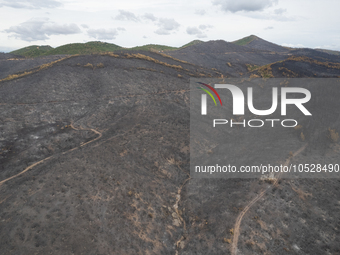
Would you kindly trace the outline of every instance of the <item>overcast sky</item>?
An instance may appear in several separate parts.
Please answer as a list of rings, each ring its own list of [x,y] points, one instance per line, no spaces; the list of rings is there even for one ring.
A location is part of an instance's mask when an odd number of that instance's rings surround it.
[[[95,41],[102,41],[116,44],[125,47],[130,47],[148,44],[160,44],[179,47],[197,38],[204,41],[222,39],[228,41],[233,41],[252,34],[256,35],[266,40],[285,46],[314,48],[318,47],[336,50],[340,50],[340,1],[336,0],[206,0],[143,0],[127,0],[123,1],[103,0],[95,1],[83,0],[0,0],[0,50],[5,52],[31,45],[50,45],[54,47],[69,43]]]

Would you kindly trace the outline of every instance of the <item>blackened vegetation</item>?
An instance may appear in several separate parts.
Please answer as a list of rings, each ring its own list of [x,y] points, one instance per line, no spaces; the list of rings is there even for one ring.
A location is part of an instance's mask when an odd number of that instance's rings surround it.
[[[35,59],[39,65],[33,65],[25,60],[1,60],[1,65],[11,67],[1,74],[3,79],[18,72],[23,75],[10,77],[0,82],[0,182],[17,174],[36,162],[54,156],[48,160],[0,186],[0,254],[229,254],[235,220],[239,213],[250,200],[270,184],[259,180],[209,180],[191,179],[185,182],[189,177],[189,77],[248,77],[256,75],[261,77],[336,77],[340,74],[338,57],[310,50],[296,52],[281,49],[277,52],[263,50],[259,45],[254,48],[217,41],[197,44],[178,50],[164,53],[133,51],[73,56],[42,68],[46,60]],[[280,182],[248,211],[242,222],[238,248],[241,254],[339,254],[339,233],[340,193],[338,180],[316,180],[310,179],[284,180]],[[339,141],[331,141],[330,134],[304,123],[302,129],[292,131],[292,139],[300,139],[300,132],[304,133],[306,142],[313,141],[316,134],[323,142],[323,151],[339,154]],[[336,120],[328,127],[339,132],[339,126]],[[287,154],[280,156],[284,162],[292,149],[287,147]],[[62,57],[51,57],[49,63]],[[102,136],[96,140],[99,132]]]

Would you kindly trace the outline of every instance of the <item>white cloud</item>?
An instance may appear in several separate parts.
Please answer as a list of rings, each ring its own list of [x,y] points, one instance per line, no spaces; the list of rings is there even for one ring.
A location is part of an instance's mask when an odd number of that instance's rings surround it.
[[[280,9],[275,9],[274,12],[276,15],[282,15],[282,14],[287,12],[287,9],[279,8]]]
[[[247,13],[243,14],[244,16],[256,19],[263,20],[273,20],[282,22],[293,21],[294,21],[298,18],[296,17],[292,17],[286,16],[282,14],[268,13],[261,13],[253,12],[251,13]]]
[[[34,18],[36,19],[31,19],[25,22],[24,22],[17,26],[12,26],[8,29],[5,29],[4,32],[11,34],[12,37],[26,41],[32,41],[45,40],[49,39],[48,35],[63,35],[76,34],[82,32],[76,24],[63,24],[63,25],[52,22],[47,18]]]
[[[199,25],[199,29],[204,30],[209,30],[207,29],[214,27],[211,25]]]
[[[195,10],[195,14],[200,15],[202,16],[206,14],[206,11],[202,9],[198,10]]]
[[[143,18],[153,21],[156,21],[157,19],[153,14],[149,13],[145,13],[143,16]]]
[[[192,35],[194,35],[199,38],[204,38],[208,37],[202,32],[202,30],[196,27],[188,27],[186,30],[187,34]]]
[[[19,9],[33,9],[50,8],[54,8],[58,7],[62,5],[59,1],[51,0],[2,0],[0,3],[0,8],[3,7],[9,7]]]
[[[115,39],[118,34],[118,31],[115,29],[89,29],[87,32],[90,37],[100,40],[110,40]]]
[[[139,21],[139,19],[134,13],[127,11],[123,10],[119,10],[119,13],[121,13],[114,18],[117,20],[125,20],[137,22]]]
[[[296,48],[304,48],[307,47],[302,44],[296,44],[286,43],[282,43],[282,46]]]
[[[331,44],[333,45],[326,44],[328,45],[315,46],[314,49],[326,49],[339,51],[340,47],[340,45]]]
[[[180,25],[180,24],[173,19],[165,18],[160,18],[157,23],[158,28],[159,27],[155,32],[156,34],[161,35],[168,35],[172,32],[178,29]]]
[[[223,11],[235,13],[236,12],[243,11],[248,12],[261,11],[278,3],[278,0],[227,0],[214,0],[212,4],[217,5],[221,7]]]

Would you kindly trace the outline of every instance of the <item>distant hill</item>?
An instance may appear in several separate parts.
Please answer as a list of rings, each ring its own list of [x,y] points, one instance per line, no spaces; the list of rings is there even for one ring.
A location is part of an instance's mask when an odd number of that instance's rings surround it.
[[[290,54],[297,56],[304,56],[315,59],[319,61],[326,61],[340,63],[340,56],[335,54],[331,54],[326,51],[313,49],[307,48],[297,48],[299,49],[294,49],[290,50]]]
[[[122,47],[117,45],[103,42],[95,41],[94,42],[80,43],[76,43],[64,45],[51,50],[45,54],[48,55],[60,55],[65,54],[69,55],[78,54],[91,54],[105,52],[110,52],[115,51],[120,49],[124,49]]]
[[[173,50],[178,48],[169,46],[153,44],[150,44],[142,46],[138,46],[131,48],[127,48],[130,50],[138,50],[155,51],[172,50]]]
[[[206,53],[217,53],[236,52],[240,52],[249,51],[249,49],[229,42],[227,42],[223,40],[213,40],[215,41],[201,42],[191,43],[185,46],[181,47],[178,51],[187,53],[191,52]]]
[[[94,42],[80,43],[76,43],[68,44],[55,48],[48,46],[39,46],[35,45],[26,47],[15,51],[11,52],[12,54],[19,55],[27,57],[35,57],[51,55],[63,55],[86,54],[92,54],[104,52],[110,52],[118,50],[123,49],[122,47],[117,45],[98,41],[92,41]]]
[[[106,52],[129,51],[129,50],[138,51],[166,51],[168,55],[175,51],[177,56],[179,54],[184,54],[186,55],[194,53],[200,53],[205,54],[209,53],[216,54],[222,53],[224,54],[239,53],[245,54],[250,52],[258,54],[264,51],[270,52],[271,55],[273,52],[280,53],[292,53],[295,49],[280,46],[262,39],[254,35],[251,35],[232,42],[227,42],[223,40],[218,40],[205,42],[200,40],[194,40],[180,47],[174,47],[165,45],[151,44],[129,48],[122,47],[118,45],[99,41],[95,41],[84,43],[75,43],[63,45],[55,48],[48,45],[41,46],[37,45],[34,45],[26,47],[10,52],[14,56],[23,56],[29,58],[33,58],[42,56],[65,55],[71,55],[78,54],[82,55],[95,54]],[[335,56],[336,55],[340,55],[340,51],[336,51],[321,49],[315,49],[313,55],[318,52]],[[233,56],[236,57],[236,61],[241,61],[240,56]],[[259,59],[259,63],[263,64],[265,63]],[[231,58],[228,62],[232,60]]]
[[[254,35],[251,35],[249,36],[233,42],[232,43],[237,45],[244,46],[254,49],[260,50],[264,50],[276,52],[280,53],[281,52],[286,52],[289,50],[286,48],[273,43],[267,41]]]
[[[207,68],[213,68],[213,70],[217,70],[225,76],[232,77],[238,77],[248,72],[247,65],[256,65],[260,66],[283,60],[288,56],[277,54],[272,54],[272,52],[254,49],[244,46],[242,46],[222,40],[215,40],[217,41],[212,41],[197,43],[180,49],[167,52],[167,54],[175,58]]]
[[[204,43],[203,41],[199,40],[194,40],[186,44],[179,48],[183,48],[197,44]]]
[[[257,38],[259,38],[254,35],[249,35],[251,36],[248,36],[238,40],[231,42],[237,45],[243,46],[249,44],[249,43]]]
[[[314,50],[326,53],[333,55],[340,55],[340,51],[329,50],[325,49],[316,49]]]
[[[249,36],[230,43],[223,40],[204,42],[200,40],[194,40],[180,47],[176,47],[154,44],[150,44],[129,48],[125,48],[118,45],[104,42],[96,41],[84,43],[75,43],[63,45],[55,48],[48,46],[41,46],[35,45],[22,48],[11,52],[13,54],[32,58],[41,56],[56,55],[70,55],[79,54],[84,55],[101,53],[106,52],[112,52],[122,50],[132,50],[155,51],[170,51],[187,49],[191,52],[207,52],[214,53],[237,52],[242,52],[249,51],[249,49],[258,50],[263,50],[279,52],[285,52],[289,51],[285,48],[264,40],[254,35]]]
[[[142,46],[135,46],[137,47],[128,48],[128,50],[138,50],[155,51],[165,51],[181,49],[186,47],[202,43],[204,42],[200,40],[194,40],[190,42],[178,48],[179,47],[175,47],[163,45],[153,44],[149,44]]]
[[[13,54],[28,57],[35,57],[43,55],[53,49],[52,47],[48,45],[44,46],[32,45],[34,46],[30,46],[19,49],[11,52]]]
[[[202,43],[204,42],[199,40],[195,40],[186,44],[179,48],[170,46],[154,44],[150,44],[129,48],[125,48],[118,45],[97,41],[90,42],[84,43],[75,43],[63,45],[56,48],[54,48],[48,45],[46,46],[42,46],[34,45],[22,48],[11,52],[12,54],[25,57],[32,58],[41,56],[58,55],[68,55],[81,54],[83,55],[100,53],[105,52],[112,52],[120,50],[132,50],[155,51],[166,51],[175,50],[198,44]]]

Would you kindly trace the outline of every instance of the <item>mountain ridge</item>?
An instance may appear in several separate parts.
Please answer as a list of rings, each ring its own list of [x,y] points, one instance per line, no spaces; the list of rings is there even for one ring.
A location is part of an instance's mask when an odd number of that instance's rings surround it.
[[[277,52],[285,52],[289,51],[289,49],[271,42],[265,40],[259,37],[254,35],[249,35],[251,36],[245,37],[236,41],[232,42],[233,43],[237,45],[248,47],[253,49],[270,51]]]
[[[219,48],[222,44],[229,45],[229,51],[232,49],[238,51],[244,47],[248,49],[265,51],[269,51],[281,53],[288,52],[292,50],[296,50],[296,48],[290,48],[278,45],[274,43],[265,40],[255,35],[250,35],[235,41],[229,42],[221,39],[219,40],[212,40],[208,41],[194,40],[179,47],[155,44],[149,44],[127,48],[111,43],[96,41],[91,41],[84,43],[72,43],[59,46],[54,48],[49,45],[33,45],[24,47],[10,52],[11,54],[28,58],[33,58],[41,56],[59,55],[90,54],[95,54],[107,52],[114,52],[122,50],[141,50],[166,52],[179,50],[191,47],[196,47],[199,45],[210,45],[212,51],[216,50],[214,44],[219,43]],[[315,49],[315,50],[333,55],[340,55],[339,51],[323,49]],[[242,47],[240,48],[231,46],[231,44]]]
[[[115,44],[98,41],[92,41],[84,43],[72,43],[59,46],[54,48],[49,45],[33,45],[24,47],[10,52],[9,54],[31,58],[43,56],[58,55],[67,55],[82,54],[80,55],[89,54],[95,54],[107,52],[115,52],[121,50],[136,50],[159,51],[164,51],[175,50],[191,46],[197,44],[204,42],[199,40],[198,40],[194,40],[180,47],[174,47],[165,45],[153,44],[149,44],[128,48],[120,46]]]

